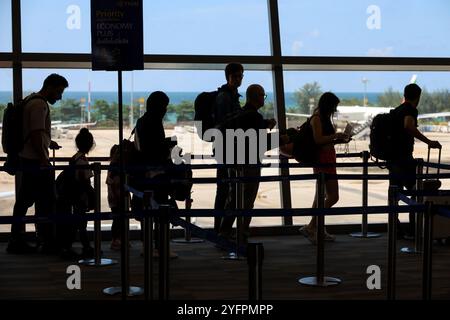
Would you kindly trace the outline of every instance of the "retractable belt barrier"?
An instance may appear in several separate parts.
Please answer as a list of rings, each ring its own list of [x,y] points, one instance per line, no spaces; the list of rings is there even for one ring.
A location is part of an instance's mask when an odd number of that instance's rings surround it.
[[[360,207],[338,207],[325,209],[311,208],[285,209],[273,209],[225,210],[203,209],[176,209],[176,212],[171,213],[171,217],[184,217],[187,215],[193,217],[223,217],[227,216],[256,217],[273,217],[286,216],[290,217],[301,216],[356,215],[362,213],[364,209]],[[109,211],[105,212],[91,213],[85,216],[59,216],[56,214],[49,217],[40,217],[30,216],[22,217],[0,216],[0,224],[9,224],[19,222],[28,224],[35,223],[52,223],[90,221],[111,220],[117,217],[121,217],[121,214],[113,214]],[[127,212],[126,214],[128,219],[139,218],[147,216],[159,217],[163,215],[157,209],[151,212],[143,211]],[[391,206],[371,206],[364,210],[371,214],[386,214],[391,208]],[[398,213],[405,213],[414,210],[424,210],[425,204],[418,204],[406,207],[404,206],[398,209]]]
[[[438,210],[437,211],[438,215],[448,218],[450,218],[450,210],[448,208],[438,207]]]
[[[450,210],[447,206],[435,205],[430,201],[426,201],[424,205],[425,207],[423,213],[423,233],[416,233],[416,250],[422,253],[422,300],[430,300],[432,295],[432,266],[433,222],[434,215],[444,216],[442,217],[450,218]],[[414,196],[418,197],[429,196],[446,196],[450,195],[450,190],[425,190],[403,191],[399,191],[397,188],[395,197],[399,200],[407,204],[407,208],[418,207],[416,206],[421,205],[412,199],[408,198],[408,196]],[[420,242],[421,235],[423,235],[423,250],[419,250],[418,245]],[[392,299],[395,298],[395,290],[390,289],[390,295]],[[420,221],[416,221],[417,224]],[[394,277],[394,283],[395,281],[395,275]]]
[[[450,218],[450,210],[443,207],[419,203],[407,196],[450,195],[450,190],[426,191],[409,191],[401,192],[396,188],[389,187],[389,206],[368,206],[363,202],[363,207],[313,208],[297,209],[259,209],[243,210],[179,209],[168,206],[160,206],[159,210],[145,206],[144,210],[129,212],[127,209],[124,215],[101,212],[98,208],[95,213],[84,216],[71,216],[54,214],[48,217],[0,217],[0,224],[10,224],[14,222],[31,223],[63,223],[81,221],[95,221],[98,226],[101,220],[109,220],[121,216],[128,220],[132,218],[145,218],[147,233],[149,226],[148,220],[153,222],[153,218],[159,217],[161,232],[160,239],[161,243],[160,276],[160,299],[168,299],[168,260],[169,254],[168,237],[168,223],[188,229],[195,235],[229,249],[235,249],[235,244],[227,239],[220,237],[215,233],[203,229],[180,218],[185,216],[192,217],[219,217],[234,216],[238,217],[303,216],[316,216],[319,221],[317,226],[319,233],[323,233],[323,217],[327,215],[382,214],[389,213],[388,288],[388,299],[395,299],[395,260],[396,219],[399,213],[413,211],[424,212],[425,224],[424,232],[425,236],[423,290],[424,300],[431,296],[431,254],[432,230],[431,226],[433,214],[437,214]],[[317,174],[310,174],[282,176],[245,177],[223,179],[211,178],[176,179],[141,179],[145,184],[183,182],[188,181],[192,183],[203,184],[222,182],[233,183],[239,183],[252,181],[267,182],[274,181],[319,180],[323,182],[325,177],[330,177],[342,180],[385,180],[393,176],[388,174],[368,174],[367,168],[381,165],[365,161],[364,163],[347,163],[333,164],[332,167],[363,167],[363,174],[339,174],[335,175]],[[327,279],[323,272],[323,239],[319,238],[317,257],[317,272],[316,277],[312,277],[316,285],[326,286]],[[95,164],[89,165],[75,166],[79,169],[118,170],[113,166]],[[125,190],[140,198],[148,198],[148,191],[140,191],[127,184]],[[194,169],[215,169],[221,167],[228,167],[235,168],[235,165],[199,165],[193,164],[188,167]],[[450,178],[450,174],[419,174],[417,179],[430,178]],[[286,163],[276,167],[301,168],[310,168],[310,165],[296,164]],[[450,169],[450,165],[427,163],[429,167],[444,169]],[[68,165],[40,168],[40,170],[64,170]],[[353,156],[367,158],[367,153],[359,153],[350,155],[338,155],[339,158]],[[246,247],[241,246],[236,249],[242,254],[246,254]],[[274,163],[249,166],[272,167]],[[314,167],[326,167],[331,165],[315,163]],[[398,200],[405,202],[408,206],[398,206]],[[36,167],[29,167],[24,170],[36,170]],[[318,192],[323,196],[323,185]],[[146,169],[159,167],[140,166]],[[6,171],[1,167],[0,171]],[[146,252],[152,251],[147,248]]]

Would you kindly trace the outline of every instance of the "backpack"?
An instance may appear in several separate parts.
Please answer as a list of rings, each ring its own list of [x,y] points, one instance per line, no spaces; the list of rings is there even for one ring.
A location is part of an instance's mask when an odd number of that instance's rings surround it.
[[[393,160],[395,155],[396,145],[395,120],[393,112],[390,112],[376,115],[373,119],[370,128],[370,138],[369,149],[371,156],[377,159],[384,160]]]
[[[214,106],[219,90],[209,92],[203,92],[198,95],[195,100],[194,105],[195,112],[194,117],[194,121],[198,137],[207,142],[212,142],[209,140],[205,140],[203,137],[206,130],[210,129],[215,127],[214,114]]]
[[[81,183],[76,178],[76,169],[75,165],[78,159],[71,159],[69,162],[69,167],[65,168],[57,177],[55,182],[57,205],[57,207],[69,207],[76,205],[83,206],[83,209],[89,211],[95,209],[95,191],[90,183],[85,184]],[[81,205],[80,199],[83,194],[87,194],[87,203]]]
[[[186,181],[172,181],[170,188],[170,194],[173,199],[178,201],[182,201],[190,199],[191,195],[192,185],[193,187],[192,178],[192,170],[189,164],[183,162],[177,165],[173,164],[170,168],[168,174],[171,179],[177,180],[177,179]]]
[[[69,206],[73,204],[75,200],[75,193],[77,192],[76,187],[77,183],[75,175],[76,171],[75,165],[75,161],[71,160],[69,163],[69,167],[65,168],[57,177],[55,181],[57,203],[63,203]]]
[[[25,143],[29,137],[23,137],[23,116],[24,106],[30,101],[34,99],[40,99],[45,100],[42,96],[34,95],[21,100],[15,105],[12,103],[8,103],[3,115],[2,130],[2,145],[3,151],[7,154],[7,158],[4,164],[4,168],[7,173],[14,176],[19,166],[19,153],[23,148]]]
[[[314,140],[312,128],[309,117],[306,122],[296,129],[292,128],[288,128],[287,132],[293,145],[293,156],[298,163],[309,164],[313,163],[317,161],[317,146]]]

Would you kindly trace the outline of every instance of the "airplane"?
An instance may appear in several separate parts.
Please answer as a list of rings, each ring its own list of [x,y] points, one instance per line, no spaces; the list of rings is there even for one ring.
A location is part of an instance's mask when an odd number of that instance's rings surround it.
[[[62,137],[68,133],[68,128],[73,128],[80,127],[78,128],[94,126],[97,124],[97,121],[93,122],[85,123],[63,123],[60,121],[52,121],[51,129],[52,138],[57,139],[61,138]]]
[[[69,128],[84,127],[96,126],[97,122],[98,121],[86,123],[62,123],[62,121],[58,120],[56,121],[51,121],[51,131],[52,137],[53,139],[57,139],[63,137],[63,135],[67,134]],[[2,123],[0,123],[0,131],[2,128]]]
[[[378,114],[383,113],[387,113],[394,108],[388,107],[373,107],[351,106],[338,106],[334,118],[336,125],[339,127],[348,123],[353,126],[353,133],[352,138],[355,140],[366,138],[370,133],[370,125],[373,118]],[[441,112],[437,113],[418,114],[418,120],[435,120],[441,118],[450,118],[450,112]],[[286,113],[286,116],[292,116],[306,119],[312,115],[307,114],[292,113]],[[448,123],[446,132],[450,132],[450,121]]]
[[[441,112],[439,113],[434,113],[420,114],[418,115],[418,119],[434,119],[441,118],[450,117],[450,112]]]
[[[337,111],[334,116],[334,120],[338,122],[348,122],[352,123],[361,124],[365,122],[370,118],[374,117],[380,113],[386,113],[393,109],[389,107],[375,107],[353,106],[338,106]],[[286,116],[291,116],[298,117],[307,118],[311,116],[310,114],[290,113],[286,113]]]
[[[367,137],[370,133],[370,125],[373,118],[378,114],[383,113],[387,113],[394,108],[386,107],[376,107],[354,106],[338,106],[337,111],[334,116],[334,121],[338,127],[343,127],[348,124],[352,125],[353,129],[352,134],[353,139],[359,139]],[[305,119],[312,116],[308,114],[290,113],[286,113],[286,116],[300,117]]]
[[[0,197],[1,199],[6,198],[12,197],[16,194],[15,193],[14,191],[7,191],[5,192],[0,192]]]

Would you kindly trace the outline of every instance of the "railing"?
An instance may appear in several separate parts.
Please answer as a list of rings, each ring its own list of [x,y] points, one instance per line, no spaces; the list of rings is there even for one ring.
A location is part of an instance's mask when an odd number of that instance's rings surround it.
[[[425,212],[425,231],[423,289],[423,299],[429,299],[431,295],[431,269],[432,253],[430,249],[432,238],[432,229],[431,225],[433,214],[437,213],[450,217],[450,213],[440,207],[438,211],[434,205],[413,202],[404,197],[405,193],[401,193],[392,186],[389,190],[389,206],[368,206],[363,201],[363,206],[353,207],[323,208],[325,174],[311,174],[283,176],[244,177],[225,179],[219,179],[223,182],[239,184],[243,182],[254,181],[279,181],[285,179],[291,181],[315,179],[318,183],[317,194],[319,201],[319,208],[307,209],[256,209],[248,210],[238,209],[232,212],[233,216],[242,217],[248,216],[257,217],[282,216],[318,216],[317,231],[317,253],[316,274],[307,281],[298,280],[302,283],[319,286],[327,286],[339,283],[339,279],[327,278],[324,272],[325,265],[324,258],[324,216],[363,214],[363,215],[389,213],[388,234],[389,239],[388,258],[388,284],[387,299],[395,299],[396,231],[397,213],[410,211]],[[131,212],[127,210],[120,216],[127,221],[131,218],[144,218],[145,239],[144,248],[144,267],[145,283],[144,290],[146,299],[153,299],[152,282],[153,271],[152,262],[152,231],[153,217],[159,217],[160,233],[159,299],[169,299],[169,243],[168,228],[169,222],[175,225],[181,225],[197,236],[231,248],[232,244],[219,237],[211,232],[185,222],[181,217],[211,217],[218,216],[223,217],[231,213],[226,210],[196,209],[176,209],[169,206],[162,206],[156,210],[150,204],[151,192],[130,189],[133,195],[144,198],[144,210],[140,212]],[[96,256],[94,265],[99,265],[101,240],[100,235],[100,221],[107,220],[118,216],[108,213],[100,212],[96,210],[94,214],[84,217],[74,217],[62,218],[57,215],[50,217],[0,217],[0,224],[9,224],[13,222],[34,223],[51,223],[72,222],[82,220],[95,222]],[[257,249],[250,254],[243,246],[236,246],[236,253],[247,254],[252,258],[249,262],[249,299],[260,299],[262,290],[261,277],[262,249]],[[386,174],[368,174],[365,169],[363,174],[341,174],[334,177],[340,180],[386,180],[390,176]],[[219,180],[215,178],[195,178],[190,180],[196,184],[208,183],[215,183]],[[98,178],[101,169],[111,169],[110,165],[106,167],[96,163],[89,166],[77,166],[80,168],[89,167],[93,168]],[[430,178],[450,178],[450,174],[428,175],[419,174],[417,179]],[[122,292],[130,292],[129,279],[126,275],[122,282]],[[218,165],[192,165],[192,169],[216,168]],[[398,199],[405,201],[410,201],[408,206],[398,206]],[[48,170],[61,170],[68,166],[57,166],[46,168]],[[128,253],[128,246],[125,238],[122,244],[122,250]],[[128,258],[124,266],[123,274],[128,275]],[[289,167],[305,167],[307,166],[289,163]],[[349,163],[337,164],[338,167],[349,167]],[[372,165],[365,161],[362,165],[364,169]],[[96,183],[97,199],[99,199],[99,183]],[[154,178],[149,184],[162,182]],[[450,169],[446,164],[439,168]],[[426,163],[431,167],[439,165]],[[438,190],[437,194],[446,194]],[[363,192],[366,197],[368,192]],[[427,193],[423,191],[422,196]]]

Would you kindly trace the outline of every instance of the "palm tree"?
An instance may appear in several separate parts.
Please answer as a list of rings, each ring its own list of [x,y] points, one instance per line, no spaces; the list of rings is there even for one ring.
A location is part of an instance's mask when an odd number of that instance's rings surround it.
[[[317,81],[312,83],[307,83],[301,88],[294,92],[298,107],[300,113],[304,113],[309,114],[310,112],[310,105],[314,106],[317,102],[322,94],[321,86]]]

